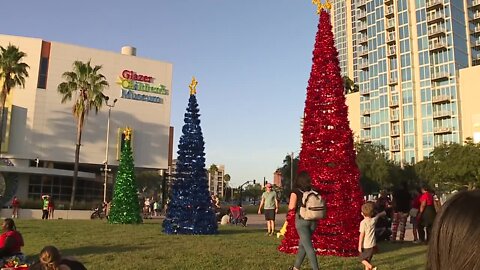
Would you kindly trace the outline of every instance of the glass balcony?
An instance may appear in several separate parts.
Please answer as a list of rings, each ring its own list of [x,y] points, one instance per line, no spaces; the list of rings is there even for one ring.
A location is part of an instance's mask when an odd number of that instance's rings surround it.
[[[371,127],[370,122],[368,121],[364,121],[366,122],[361,122],[361,128],[366,129],[370,129]]]
[[[395,32],[393,31],[394,32],[389,32],[386,37],[387,44],[389,44],[395,42],[396,38],[395,36]]]
[[[366,11],[364,11],[360,10],[359,12],[358,10],[357,17],[359,19],[366,19]]]
[[[469,7],[480,7],[480,0],[472,0],[469,5]]]
[[[394,9],[393,5],[389,5],[391,6],[386,6],[385,9],[385,15],[388,19],[389,18],[394,16]]]
[[[370,93],[369,89],[361,89],[360,92],[361,95],[369,95]]]
[[[444,21],[445,19],[445,17],[443,13],[441,12],[436,12],[427,15],[427,23],[432,24],[430,23],[435,23],[440,21]]]
[[[367,57],[368,55],[368,50],[364,48],[360,49],[359,48],[358,52],[357,52],[360,57]]]
[[[367,61],[363,62],[360,62],[358,65],[359,68],[363,70],[367,70],[369,67],[369,65]]]
[[[438,81],[445,80],[449,78],[449,73],[447,72],[435,72],[437,73],[432,73],[431,76],[431,80],[434,81]]]
[[[451,111],[446,110],[442,111],[434,111],[433,114],[433,118],[439,119],[440,118],[451,118],[453,114],[453,112]]]
[[[361,36],[358,40],[360,44],[366,44],[368,41],[368,37],[366,36]]]
[[[369,109],[365,109],[360,113],[365,116],[367,115],[370,115],[370,110]]]
[[[426,2],[426,9],[428,10],[439,7],[442,7],[444,3],[443,4],[443,0],[430,0]]]
[[[451,96],[447,95],[439,95],[435,96],[432,96],[432,103],[443,103],[450,102],[451,100]]]
[[[445,127],[441,126],[439,127],[434,127],[434,134],[439,134],[452,133],[453,129],[454,128],[449,127]]]
[[[436,41],[438,42],[433,42],[429,44],[429,47],[430,51],[436,51],[440,50],[447,49],[447,45],[446,42],[442,41]]]
[[[446,31],[444,27],[440,26],[438,27],[430,28],[428,29],[428,33],[429,37],[434,37],[442,35],[446,35]]]
[[[399,115],[397,114],[392,114],[390,117],[390,122],[398,122],[399,120]],[[397,103],[398,105],[398,102]]]
[[[399,101],[396,99],[392,99],[394,100],[390,100],[389,105],[391,107],[395,107],[399,106]]]
[[[356,5],[357,3],[357,7],[361,7],[366,5],[366,0],[357,0]]]
[[[390,78],[388,82],[389,85],[397,85],[398,83],[398,78]]]
[[[398,144],[392,144],[391,148],[390,150],[394,152],[399,152],[400,150],[400,145]]]

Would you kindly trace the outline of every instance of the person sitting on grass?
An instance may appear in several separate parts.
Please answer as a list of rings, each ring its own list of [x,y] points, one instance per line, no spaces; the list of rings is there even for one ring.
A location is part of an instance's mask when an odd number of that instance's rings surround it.
[[[459,192],[446,201],[439,213],[436,217],[433,226],[427,254],[427,265],[426,269],[431,270],[453,269],[460,270],[480,269],[480,194],[480,190],[474,190]]]
[[[68,258],[63,258],[57,248],[53,246],[45,246],[41,251],[39,257],[39,261],[31,266],[30,265],[30,270],[86,270],[86,267],[81,263],[75,260]]]
[[[0,236],[0,257],[3,258],[7,257],[16,256],[23,260],[24,256],[21,251],[21,247],[24,246],[23,236],[16,230],[16,227],[13,219],[9,218],[6,218],[2,225],[3,232]]]

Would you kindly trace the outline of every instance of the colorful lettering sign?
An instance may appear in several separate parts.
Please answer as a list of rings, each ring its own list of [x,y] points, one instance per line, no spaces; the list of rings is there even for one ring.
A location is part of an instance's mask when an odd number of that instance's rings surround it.
[[[162,97],[145,94],[144,93],[148,93],[163,95],[169,95],[169,91],[166,86],[161,84],[157,85],[154,85],[154,77],[145,75],[138,74],[134,71],[128,70],[123,70],[121,75],[119,78],[118,84],[121,85],[121,97],[123,98],[136,100],[163,104],[163,99]],[[137,92],[145,92],[141,94]]]

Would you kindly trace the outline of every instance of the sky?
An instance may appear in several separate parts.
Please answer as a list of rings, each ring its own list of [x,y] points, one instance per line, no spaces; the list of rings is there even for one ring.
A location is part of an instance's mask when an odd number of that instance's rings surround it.
[[[315,7],[310,0],[182,0],[131,1],[117,0],[93,0],[71,1],[60,0],[38,1],[15,0],[2,3],[2,21],[0,33],[5,34],[40,38],[44,40],[78,45],[91,48],[119,52],[122,46],[133,46],[137,48],[137,56],[172,63],[173,68],[171,124],[175,129],[175,157],[189,95],[189,83],[194,75],[198,81],[197,90],[201,124],[205,142],[206,166],[223,164],[227,173],[231,175],[231,186],[235,187],[254,179],[262,183],[264,178],[268,181],[273,181],[273,172],[281,166],[286,155],[293,152],[297,155],[300,149],[300,119],[303,113],[306,91],[312,60],[312,53],[318,21]]]

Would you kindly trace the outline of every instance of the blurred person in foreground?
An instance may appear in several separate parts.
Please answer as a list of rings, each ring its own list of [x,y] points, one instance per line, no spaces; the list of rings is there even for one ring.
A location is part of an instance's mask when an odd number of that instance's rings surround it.
[[[81,263],[77,261],[70,258],[63,258],[57,248],[53,246],[45,246],[41,251],[39,257],[39,261],[31,266],[29,270],[86,270],[86,267]]]
[[[435,220],[433,227],[427,255],[427,270],[444,270],[442,269],[469,270],[480,269],[480,190],[460,192],[451,197],[443,206]]]

